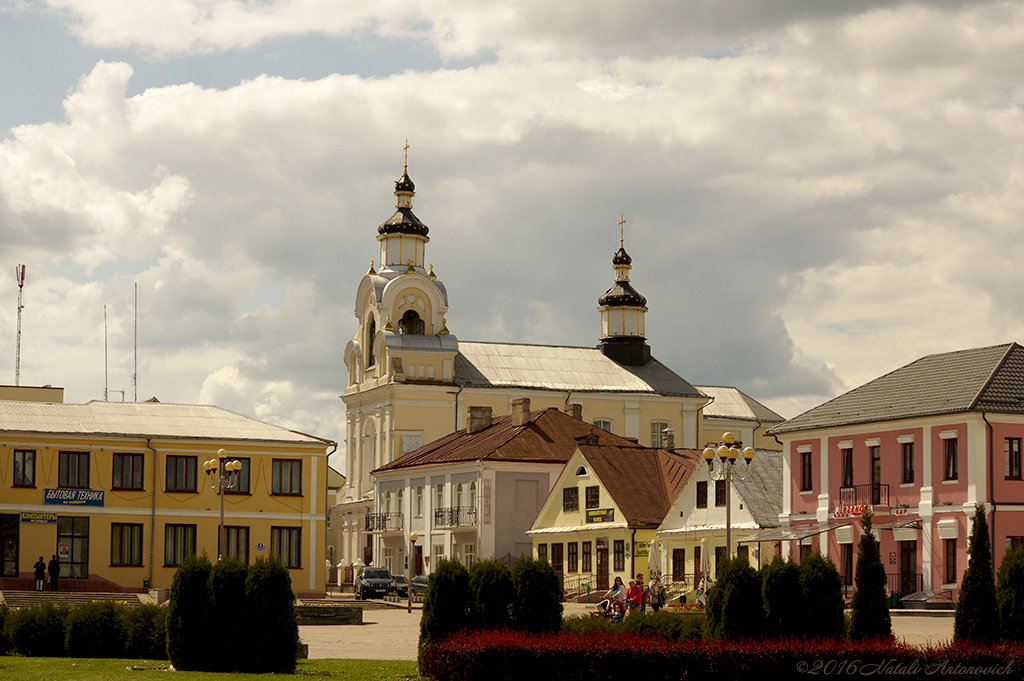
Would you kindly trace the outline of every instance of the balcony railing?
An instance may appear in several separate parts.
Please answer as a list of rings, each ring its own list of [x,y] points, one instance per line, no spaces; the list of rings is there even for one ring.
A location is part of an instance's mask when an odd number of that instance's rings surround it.
[[[902,597],[923,590],[923,573],[887,573],[887,586],[889,594],[896,593]]]
[[[889,506],[889,488],[888,484],[866,484],[864,485],[844,486],[840,487],[840,505],[845,506],[874,505]]]
[[[434,527],[451,527],[474,526],[477,524],[477,509],[474,507],[448,507],[434,509]]]
[[[403,513],[391,512],[389,513],[368,513],[365,518],[365,531],[370,532],[399,532],[403,530]]]

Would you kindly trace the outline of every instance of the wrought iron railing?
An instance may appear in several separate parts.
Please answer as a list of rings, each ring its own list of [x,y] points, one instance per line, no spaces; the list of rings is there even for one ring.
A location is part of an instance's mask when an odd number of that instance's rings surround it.
[[[434,527],[450,527],[473,526],[477,524],[477,511],[476,507],[448,507],[434,509]]]
[[[572,573],[562,577],[562,586],[564,597],[567,600],[589,595],[596,590],[596,575],[581,573]]]
[[[923,573],[906,573],[898,572],[896,573],[887,573],[887,589],[890,594],[895,593],[904,596],[923,590]]]
[[[391,512],[389,513],[368,513],[365,518],[365,531],[370,532],[378,532],[403,531],[403,514],[398,512]]]
[[[889,506],[889,488],[888,484],[866,484],[862,485],[844,486],[840,487],[840,505],[845,506],[874,505]]]

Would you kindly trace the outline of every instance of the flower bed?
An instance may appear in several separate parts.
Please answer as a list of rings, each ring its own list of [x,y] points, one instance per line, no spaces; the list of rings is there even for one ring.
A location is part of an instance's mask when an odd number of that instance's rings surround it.
[[[617,635],[597,632],[584,636],[566,633],[538,636],[509,631],[466,632],[427,646],[422,657],[423,674],[437,681],[503,681],[523,678],[523,670],[528,670],[531,681],[553,680],[620,680],[641,672],[645,681],[676,681],[680,678],[762,680],[778,675],[785,679],[802,676],[879,676],[917,681],[953,676],[966,677],[1020,678],[1024,665],[1024,645],[1005,646],[953,645],[948,647],[920,648],[885,640],[853,644],[842,641],[810,641],[794,639],[736,642],[712,640],[669,642],[659,637],[627,634]]]

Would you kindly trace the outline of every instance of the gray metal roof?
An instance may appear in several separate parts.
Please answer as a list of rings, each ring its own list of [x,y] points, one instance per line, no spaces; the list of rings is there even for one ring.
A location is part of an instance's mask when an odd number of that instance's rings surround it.
[[[739,495],[743,500],[748,510],[761,528],[775,527],[779,525],[779,515],[782,510],[782,477],[783,465],[781,452],[771,450],[757,449],[745,480],[734,478],[733,482]]]
[[[1015,343],[932,355],[924,357],[814,408],[769,430],[769,434],[792,432],[847,425],[970,411],[990,411],[1006,413],[1024,413],[1024,348]]]
[[[170,404],[155,402],[131,403],[95,401],[84,404],[64,404],[0,401],[0,433],[25,432],[52,434],[71,434],[157,437],[224,440],[242,440],[327,445],[329,441],[250,418],[215,406]]]
[[[780,423],[785,420],[782,416],[734,387],[710,386],[695,386],[698,390],[707,395],[714,398],[714,402],[706,406],[703,411],[705,417],[713,417],[752,421],[764,424],[769,423]]]
[[[558,391],[647,393],[674,396],[705,397],[693,386],[654,358],[646,366],[623,366],[608,358],[597,348],[475,342],[459,341],[459,353],[455,359],[456,382],[467,387],[522,388],[545,389]]]

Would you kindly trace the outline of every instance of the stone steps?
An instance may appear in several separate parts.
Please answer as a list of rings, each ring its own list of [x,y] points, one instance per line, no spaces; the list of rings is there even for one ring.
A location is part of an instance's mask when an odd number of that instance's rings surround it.
[[[75,606],[97,601],[114,601],[123,603],[130,609],[137,607],[143,603],[138,594],[131,593],[88,591],[62,592],[9,590],[0,591],[0,600],[4,601],[12,608],[26,607],[45,602],[65,603],[71,606]]]

